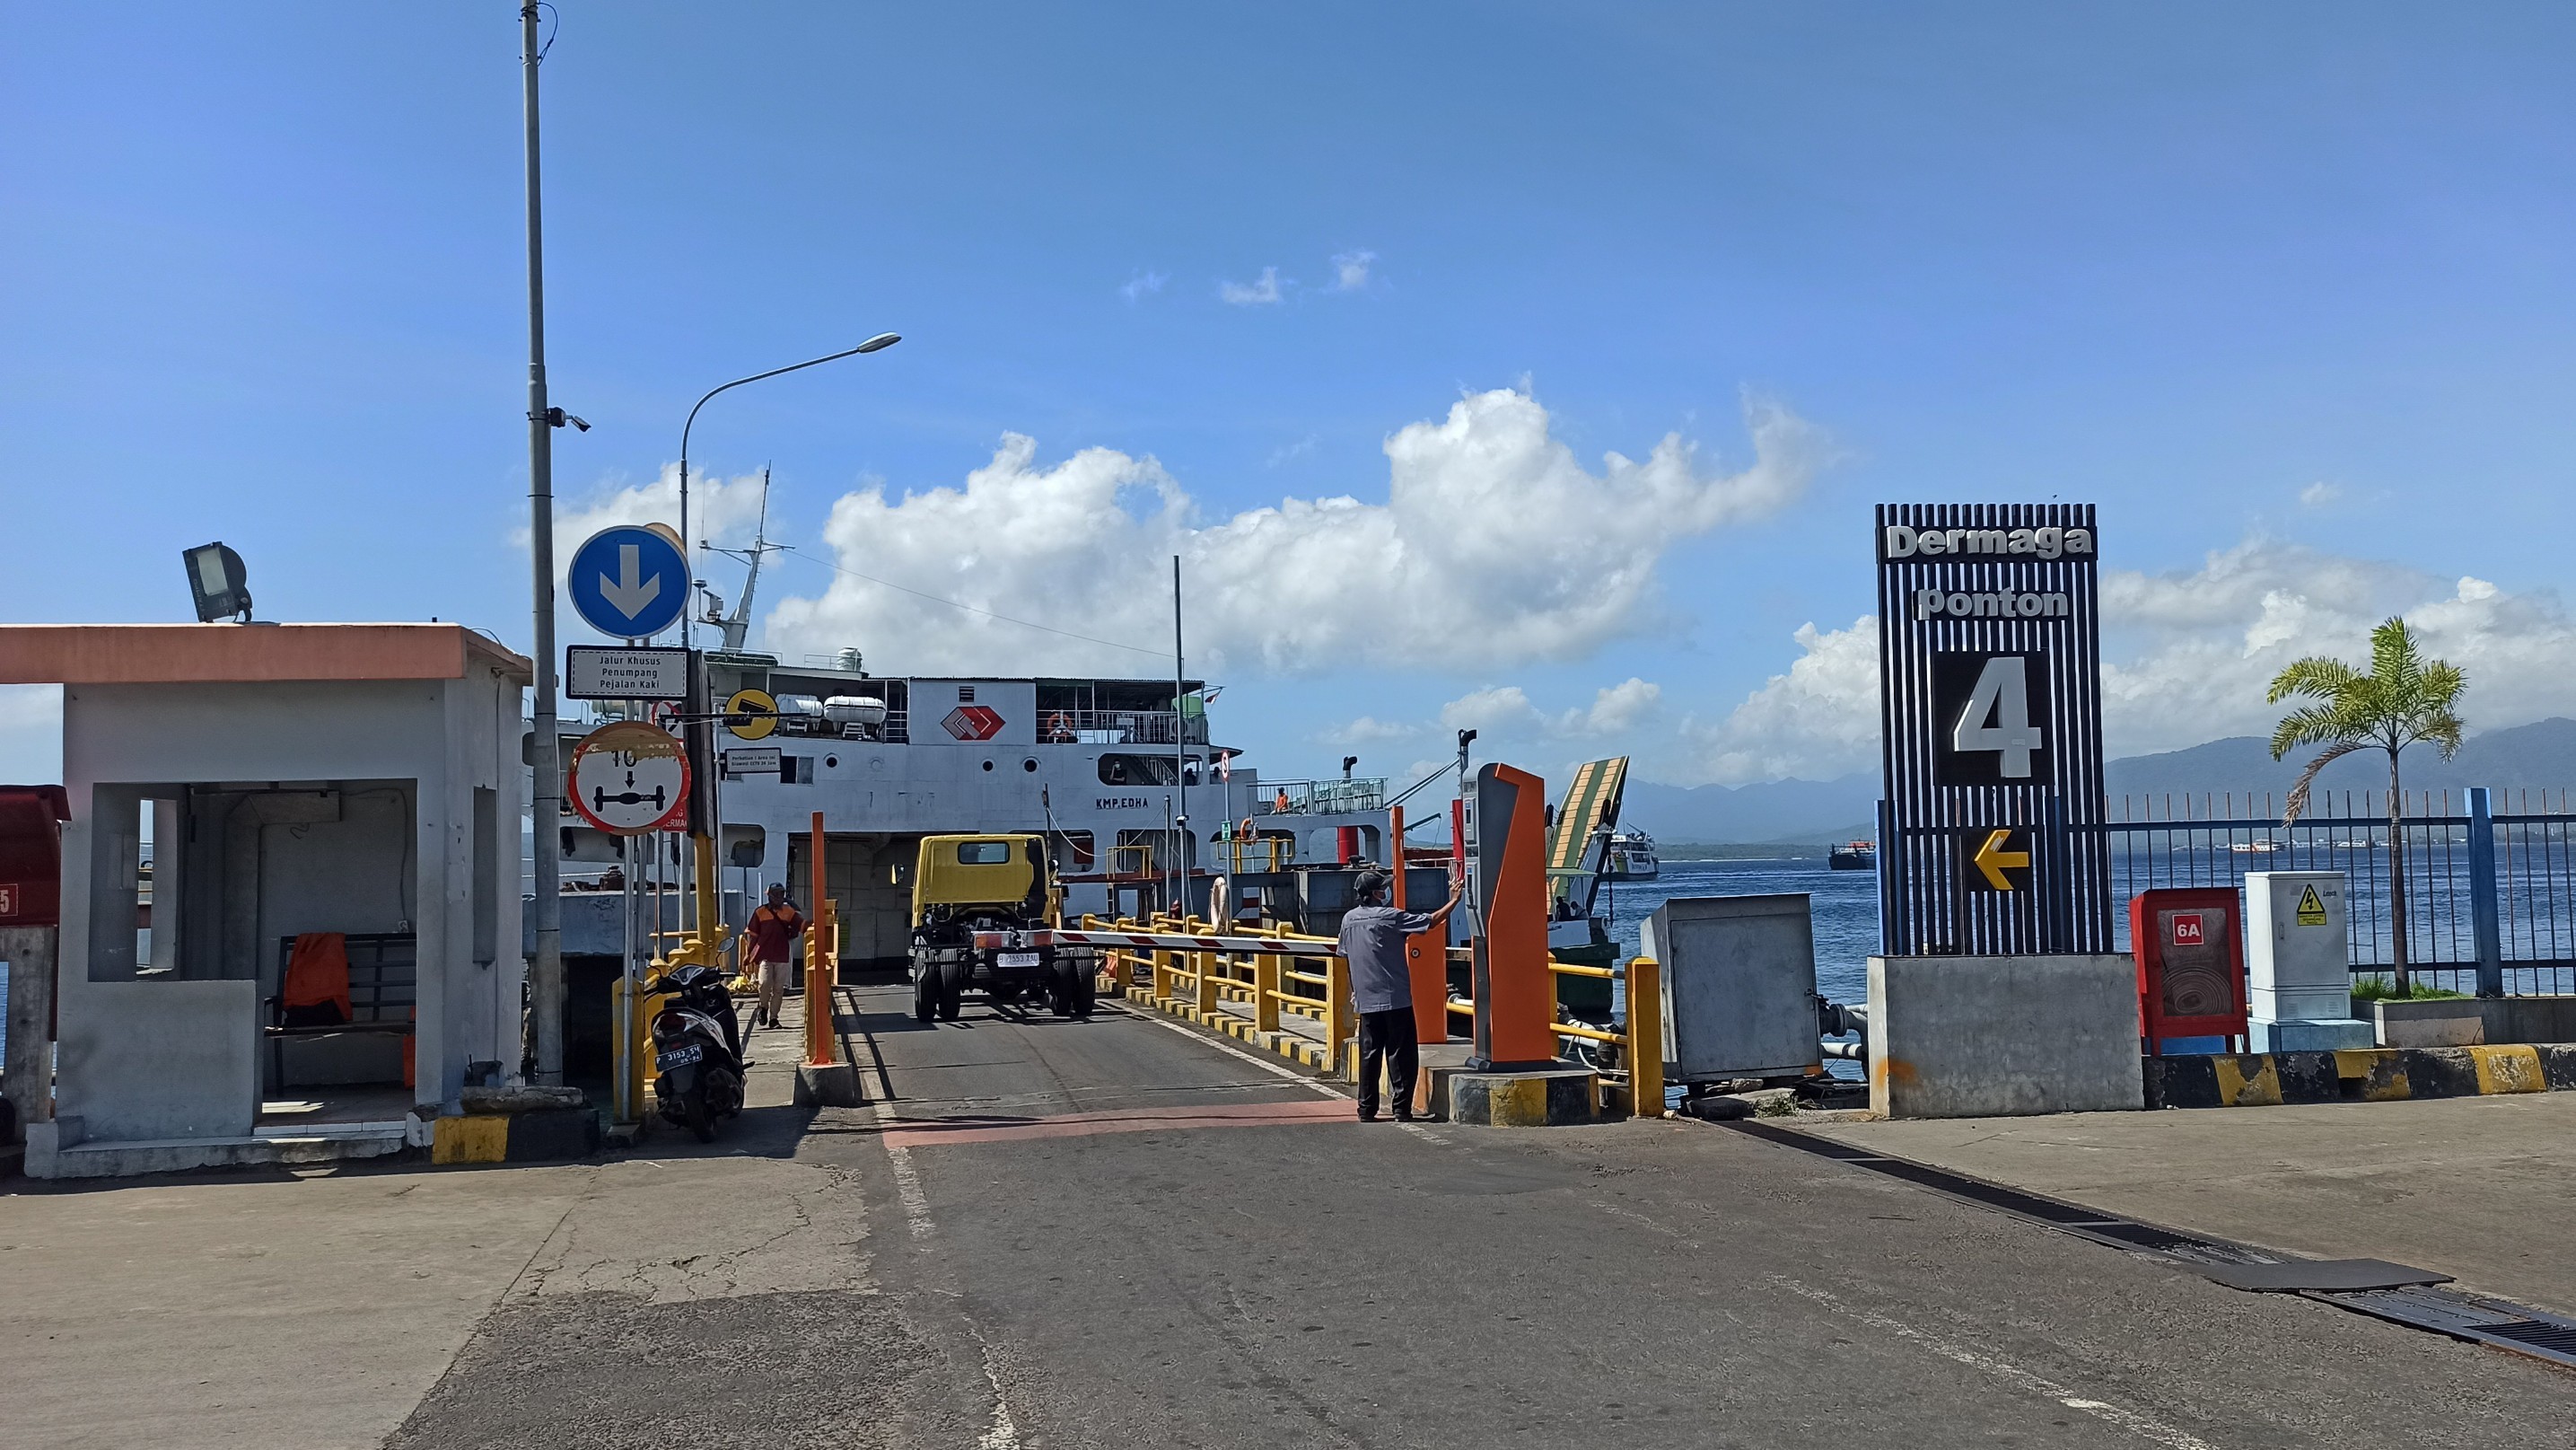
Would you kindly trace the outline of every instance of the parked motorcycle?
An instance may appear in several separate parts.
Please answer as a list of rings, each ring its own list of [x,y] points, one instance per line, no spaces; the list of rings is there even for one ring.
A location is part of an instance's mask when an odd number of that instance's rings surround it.
[[[743,1104],[744,1065],[735,1009],[722,972],[703,966],[687,966],[647,983],[649,992],[668,994],[668,1000],[650,1024],[657,1074],[654,1085],[659,1112],[667,1121],[688,1127],[701,1143],[713,1141],[716,1123],[739,1114]]]

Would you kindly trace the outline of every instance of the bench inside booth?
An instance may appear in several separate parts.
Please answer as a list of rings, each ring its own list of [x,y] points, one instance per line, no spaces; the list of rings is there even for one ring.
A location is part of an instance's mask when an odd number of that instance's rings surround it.
[[[346,1021],[323,1020],[337,1015],[335,1005],[289,1009],[284,1005],[284,988],[297,937],[280,938],[278,979],[281,991],[266,1000],[267,1017],[262,1030],[270,1052],[270,1087],[291,1087],[287,1045],[300,1040],[364,1035],[393,1042],[398,1050],[390,1054],[328,1054],[328,1060],[344,1065],[332,1070],[318,1070],[302,1081],[317,1083],[403,1082],[408,1075],[409,1039],[415,1032],[416,984],[416,938],[410,934],[345,934],[350,1010]],[[379,1070],[366,1066],[370,1056],[390,1065]],[[316,1057],[313,1068],[325,1067],[315,1051],[298,1057]]]

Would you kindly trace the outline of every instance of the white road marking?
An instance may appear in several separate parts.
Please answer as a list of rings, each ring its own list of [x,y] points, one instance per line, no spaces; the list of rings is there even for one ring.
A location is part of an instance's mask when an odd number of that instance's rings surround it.
[[[1987,1354],[1961,1346],[1877,1312],[1850,1303],[1826,1291],[1776,1274],[1771,1281],[1836,1313],[1894,1335],[2037,1396],[2106,1421],[2171,1450],[2216,1450],[2210,1443],[2142,1413],[2078,1395],[2064,1386]]]
[[[934,1230],[925,1194],[911,1160],[910,1149],[887,1141],[886,1146],[901,1202],[912,1235],[916,1238],[930,1237]]]
[[[975,1329],[976,1336],[983,1346],[983,1371],[994,1396],[989,1429],[977,1441],[978,1450],[1020,1450],[1022,1443],[994,1362],[993,1351],[989,1341],[984,1341],[980,1329]]]
[[[1278,1061],[1270,1060],[1222,1041],[1160,1014],[1123,1007],[1113,1009],[1135,1018],[1171,1030],[1199,1044],[1237,1058],[1327,1097],[1347,1099],[1347,1095]],[[1403,1130],[1431,1143],[1444,1143],[1445,1139],[1417,1123],[1400,1123]]]

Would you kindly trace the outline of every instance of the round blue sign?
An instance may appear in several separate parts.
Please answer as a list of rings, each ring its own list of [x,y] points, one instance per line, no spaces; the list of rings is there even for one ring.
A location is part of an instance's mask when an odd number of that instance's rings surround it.
[[[574,610],[596,630],[612,638],[639,639],[658,634],[678,621],[691,593],[687,565],[679,549],[660,533],[641,526],[617,526],[599,531],[573,553],[566,586]]]

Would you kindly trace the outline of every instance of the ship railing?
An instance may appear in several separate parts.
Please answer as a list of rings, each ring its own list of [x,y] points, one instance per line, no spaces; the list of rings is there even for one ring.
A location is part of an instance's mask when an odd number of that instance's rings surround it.
[[[1040,709],[1036,736],[1041,743],[1094,745],[1204,743],[1209,739],[1205,716],[1182,717],[1170,711],[1110,711],[1086,709]],[[1176,730],[1183,737],[1176,742]]]
[[[1386,783],[1385,778],[1360,778],[1345,780],[1263,782],[1259,793],[1261,810],[1270,814],[1338,814],[1370,812],[1385,809]]]
[[[1247,871],[1275,873],[1286,870],[1295,857],[1294,839],[1273,834],[1250,841],[1230,840],[1221,843],[1230,874],[1240,875]]]

